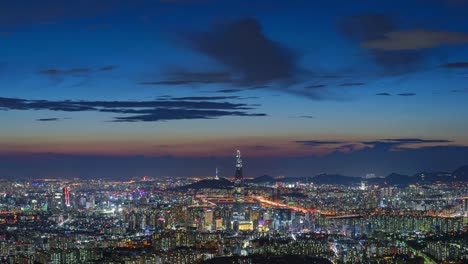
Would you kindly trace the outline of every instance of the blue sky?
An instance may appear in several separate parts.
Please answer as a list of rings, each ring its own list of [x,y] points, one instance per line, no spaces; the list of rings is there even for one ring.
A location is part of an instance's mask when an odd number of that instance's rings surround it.
[[[466,30],[468,2],[463,0],[399,1],[231,1],[200,0],[121,1],[51,1],[6,1],[0,4],[0,120],[0,155],[12,162],[0,166],[0,177],[11,175],[38,177],[36,164],[50,164],[40,156],[46,154],[77,163],[69,168],[58,169],[51,163],[41,174],[67,177],[71,175],[94,177],[114,175],[114,168],[108,168],[108,174],[87,169],[91,160],[118,158],[130,171],[118,170],[122,177],[144,174],[184,176],[209,174],[216,162],[228,164],[236,148],[241,148],[246,156],[259,161],[252,165],[252,176],[263,174],[304,176],[325,171],[358,176],[368,172],[384,174],[394,171],[408,173],[423,169],[451,170],[467,161],[460,153],[468,154],[468,129],[466,100],[468,96],[468,34]],[[176,167],[183,162],[198,164],[184,170],[176,169],[158,170],[158,161],[171,156],[170,166]],[[152,161],[146,171],[135,169],[134,156],[144,156]],[[411,153],[418,155],[411,165],[402,165],[402,157]],[[264,165],[278,159],[290,161],[277,168]],[[365,155],[375,156],[376,151],[381,158],[370,165],[365,162]],[[12,165],[30,162],[31,171]]]

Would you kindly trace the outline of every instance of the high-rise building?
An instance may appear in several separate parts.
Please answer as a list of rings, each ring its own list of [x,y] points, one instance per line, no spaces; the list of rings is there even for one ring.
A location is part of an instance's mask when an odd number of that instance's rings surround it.
[[[65,207],[69,207],[70,205],[70,191],[68,187],[66,185],[63,189],[63,203]]]
[[[243,168],[240,150],[237,150],[236,157],[235,181],[234,184],[234,204],[232,217],[234,221],[233,226],[234,231],[238,231],[238,225],[237,221],[243,220],[245,219],[243,209],[244,196],[243,187]]]
[[[240,150],[237,150],[236,157],[236,164],[235,179],[235,183],[236,187],[242,187],[243,185],[243,168],[241,156]]]
[[[208,208],[204,210],[204,220],[205,228],[206,230],[210,230],[212,229],[213,219],[213,213],[212,209]]]

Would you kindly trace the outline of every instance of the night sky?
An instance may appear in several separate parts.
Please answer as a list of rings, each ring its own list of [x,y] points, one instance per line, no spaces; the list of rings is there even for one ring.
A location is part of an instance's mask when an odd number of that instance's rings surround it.
[[[453,170],[468,162],[468,0],[321,1],[296,1],[136,0],[26,1],[0,1],[0,178],[79,177],[89,178],[151,176],[211,176],[218,166],[222,176],[233,176],[235,150],[240,149],[244,155],[245,177],[267,174],[274,176],[312,176],[323,172],[357,176],[373,173],[383,175],[393,172],[414,174],[419,171]]]

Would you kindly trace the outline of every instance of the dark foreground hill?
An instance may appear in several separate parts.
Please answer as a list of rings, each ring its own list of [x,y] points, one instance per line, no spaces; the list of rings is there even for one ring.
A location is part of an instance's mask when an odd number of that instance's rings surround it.
[[[188,185],[182,186],[176,189],[182,190],[193,189],[224,189],[229,188],[233,186],[232,182],[224,178],[219,178],[218,180],[214,179],[205,179]]]

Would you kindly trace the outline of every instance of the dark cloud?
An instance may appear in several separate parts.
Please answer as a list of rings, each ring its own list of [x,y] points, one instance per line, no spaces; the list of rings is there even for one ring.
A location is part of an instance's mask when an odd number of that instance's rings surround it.
[[[139,82],[139,84],[144,85],[182,85],[194,83],[191,81],[177,80],[173,80],[171,81],[147,81]]]
[[[297,116],[300,118],[313,119],[316,117],[308,115],[304,115],[302,116]]]
[[[243,91],[239,89],[221,89],[223,90],[218,90],[215,92],[222,93],[235,93]]]
[[[60,101],[38,100],[31,100],[12,98],[0,98],[0,109],[15,110],[45,110],[71,112],[92,111],[96,112],[115,113],[128,115],[130,116],[121,116],[115,117],[113,121],[123,122],[126,121],[130,122],[137,121],[158,121],[188,119],[209,119],[218,118],[224,116],[265,116],[265,114],[257,113],[249,113],[248,110],[253,110],[252,105],[242,104],[236,104],[228,102],[195,101],[185,100],[167,100],[145,101],[76,101],[68,100]]]
[[[294,95],[306,98],[313,100],[324,100],[326,99],[328,95],[324,95],[320,90],[321,89],[307,89],[309,90],[303,89],[288,89],[287,92]],[[272,95],[275,96],[281,96],[279,95]]]
[[[395,139],[382,139],[374,141],[370,141],[360,142],[363,144],[372,146],[372,148],[384,149],[389,150],[399,149],[409,144],[410,145],[427,144],[448,143],[452,143],[452,141],[448,140],[443,140],[437,139],[433,140],[429,139],[411,138],[397,138]]]
[[[340,75],[314,75],[313,77],[317,78],[326,79],[338,79],[347,77],[348,76]]]
[[[326,88],[324,84],[311,85],[300,88],[294,86],[299,80],[299,76],[304,77],[322,79],[329,79],[344,78],[340,75],[330,75],[313,73],[300,68],[297,64],[297,55],[291,50],[270,39],[264,33],[259,22],[255,19],[243,19],[241,20],[218,23],[210,30],[203,32],[196,32],[188,33],[182,36],[187,47],[214,60],[224,72],[198,72],[191,70],[179,70],[166,73],[164,80],[146,81],[139,83],[145,85],[181,85],[204,84],[226,84],[235,85],[235,89],[226,89],[217,91],[223,93],[232,93],[245,90],[260,89],[280,90],[284,92],[320,101],[331,94],[308,90],[312,88]]]
[[[372,141],[355,142],[349,141],[328,141],[314,140],[296,141],[294,142],[306,146],[315,146],[331,145],[335,147],[338,152],[344,150],[348,151],[352,149],[355,150],[362,149],[362,145],[372,148],[377,148],[391,150],[402,148],[406,145],[422,145],[444,143],[453,143],[449,140],[433,139],[407,138],[396,138],[392,139],[388,138],[389,139],[380,139]]]
[[[374,41],[385,39],[387,34],[398,30],[398,25],[388,16],[380,14],[362,14],[343,18],[339,21],[337,26],[339,31],[346,37],[356,42],[360,45]],[[406,73],[413,70],[419,66],[424,58],[424,54],[418,50],[394,50],[368,49],[364,47],[370,53],[375,63],[383,68],[387,74],[399,74]]]
[[[45,122],[50,121],[58,121],[61,119],[59,118],[42,118],[40,119],[36,119],[36,121],[41,121]]]
[[[109,71],[114,70],[118,67],[117,66],[111,65],[107,66],[105,66],[101,68],[100,67],[100,71]]]
[[[406,97],[410,96],[414,96],[417,94],[415,93],[400,93],[397,95],[402,96],[406,96]]]
[[[454,63],[449,63],[441,65],[441,67],[445,68],[454,69],[464,69],[468,68],[468,62],[452,62]]]
[[[40,74],[49,75],[49,76],[70,75],[74,75],[87,74],[92,72],[103,71],[109,71],[113,70],[117,68],[117,66],[105,66],[101,68],[96,70],[89,68],[80,68],[62,69],[50,68],[52,69],[47,69],[39,71]]]
[[[430,140],[425,139],[415,138],[397,138],[395,139],[382,139],[382,140],[387,142],[406,143],[411,143],[413,144],[418,143],[416,144],[425,143],[449,143],[453,141],[448,140],[442,140],[438,139],[436,140],[428,139]]]
[[[236,87],[217,91],[221,93],[233,93],[245,90],[260,89],[278,90],[316,100],[325,98],[327,94],[319,94],[315,91],[308,91],[303,88],[293,87],[299,80],[299,76],[306,76],[314,78],[340,78],[344,76],[316,74],[299,68],[297,64],[297,57],[293,51],[268,38],[264,33],[257,19],[243,19],[241,20],[218,23],[210,30],[203,32],[194,32],[183,35],[183,39],[188,47],[197,52],[211,58],[222,68],[224,72],[198,72],[191,70],[179,70],[166,73],[164,80],[146,81],[139,83],[145,85],[181,85],[204,84],[228,84]],[[315,85],[307,88],[324,88],[326,85]]]
[[[161,97],[165,100],[179,100],[186,101],[184,100],[193,101],[200,101],[219,100],[238,99],[244,99],[244,98],[237,96],[202,96],[184,97],[171,97],[163,96],[165,97]]]
[[[79,74],[88,73],[92,71],[90,68],[74,68],[66,70],[58,69],[51,69],[41,70],[40,72],[41,74],[50,75],[58,75],[75,74]]]
[[[238,82],[247,85],[260,85],[278,81],[289,81],[293,79],[297,69],[295,56],[290,50],[271,40],[263,33],[261,26],[256,19],[245,19],[237,21],[229,22],[216,25],[211,31],[194,33],[190,34],[185,37],[189,47],[198,52],[210,57],[225,66],[238,77]]]
[[[365,83],[357,82],[353,83],[344,83],[338,85],[340,86],[360,86],[365,85]]]
[[[199,84],[227,83],[232,83],[233,80],[230,74],[226,72],[192,72],[184,70],[178,70],[170,73],[167,80],[159,81],[140,82],[140,84],[149,85],[176,85]]]
[[[117,122],[135,122],[140,121],[144,122],[159,121],[175,120],[196,119],[214,119],[219,117],[228,116],[267,116],[264,114],[249,114],[245,112],[235,111],[208,110],[180,109],[153,109],[145,112],[148,114],[136,115],[124,117],[116,117],[114,121]]]
[[[389,93],[383,92],[385,93],[378,93],[375,95],[382,96],[391,96],[391,94]]]
[[[250,88],[251,89],[265,89],[272,88],[272,86],[268,85],[257,85]]]
[[[328,85],[322,84],[312,84],[314,85],[310,85],[304,86],[305,89],[309,89],[322,88],[326,87]]]

